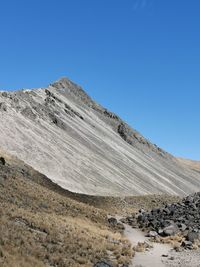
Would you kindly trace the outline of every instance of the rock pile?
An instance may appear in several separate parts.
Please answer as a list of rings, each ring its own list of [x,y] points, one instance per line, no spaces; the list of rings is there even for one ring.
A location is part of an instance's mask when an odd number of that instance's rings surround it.
[[[193,195],[188,196],[178,203],[170,204],[172,205],[167,205],[163,208],[155,208],[149,211],[140,210],[138,214],[131,217],[126,217],[126,222],[135,227],[136,225],[144,229],[148,229],[149,231],[148,235],[151,237],[156,237],[157,235],[162,236],[172,236],[180,233],[184,236],[186,240],[183,245],[187,247],[192,246],[193,241],[200,239],[200,192]]]

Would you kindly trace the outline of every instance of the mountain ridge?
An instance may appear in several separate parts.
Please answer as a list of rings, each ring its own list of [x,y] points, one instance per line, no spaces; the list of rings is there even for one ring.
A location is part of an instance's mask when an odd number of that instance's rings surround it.
[[[137,195],[153,193],[165,193],[183,195],[196,191],[200,186],[200,174],[179,163],[173,156],[151,143],[138,132],[132,128],[115,114],[98,104],[80,87],[65,77],[44,88],[6,92],[0,92],[0,116],[1,120],[0,131],[0,147],[24,161],[37,170],[46,175],[54,182],[66,189],[79,193],[99,195]]]

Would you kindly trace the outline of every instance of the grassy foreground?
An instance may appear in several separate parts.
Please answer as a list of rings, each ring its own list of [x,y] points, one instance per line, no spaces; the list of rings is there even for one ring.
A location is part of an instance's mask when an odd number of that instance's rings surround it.
[[[107,213],[100,209],[72,198],[72,193],[63,190],[54,184],[43,175],[35,171],[22,162],[3,153],[6,160],[6,166],[0,164],[0,267],[42,267],[47,266],[68,267],[91,266],[100,259],[110,259],[118,266],[123,263],[128,263],[132,255],[132,249],[129,243],[121,234],[110,227],[107,221]]]
[[[7,154],[3,151],[0,151],[0,156],[4,157],[6,162],[5,166],[0,162],[0,267],[81,267],[79,266],[92,267],[98,260],[107,259],[112,261],[114,265],[120,266],[124,263],[129,263],[134,253],[128,240],[124,238],[122,233],[109,225],[107,218],[108,214],[115,214],[122,215],[129,214],[136,211],[140,208],[146,209],[161,206],[167,203],[176,201],[179,198],[168,196],[158,196],[128,197],[124,198],[114,197],[99,197],[76,194],[63,189],[52,182],[45,176],[36,171],[19,160]]]

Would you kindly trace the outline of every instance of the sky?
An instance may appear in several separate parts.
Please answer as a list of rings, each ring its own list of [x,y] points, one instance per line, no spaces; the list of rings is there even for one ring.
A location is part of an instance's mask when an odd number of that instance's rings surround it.
[[[82,86],[87,93],[104,106],[118,114],[127,122],[151,141],[174,155],[193,159],[200,160],[200,27],[200,0],[194,0],[37,0],[1,0],[0,5],[0,90],[11,90],[15,89],[44,87],[61,77],[65,76]]]

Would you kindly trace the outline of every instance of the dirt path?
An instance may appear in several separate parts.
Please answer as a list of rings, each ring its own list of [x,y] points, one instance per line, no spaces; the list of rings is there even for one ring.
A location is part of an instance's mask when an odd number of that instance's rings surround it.
[[[196,250],[197,251],[185,250],[178,253],[172,250],[171,246],[167,244],[155,243],[150,242],[148,237],[145,237],[145,233],[138,229],[132,227],[126,224],[124,224],[125,229],[124,232],[125,235],[130,241],[133,246],[137,245],[138,242],[143,242],[147,241],[149,243],[153,245],[153,248],[148,251],[144,252],[137,252],[132,260],[130,267],[178,267],[176,266],[187,267],[189,266],[194,267],[200,267],[200,249]],[[168,257],[163,257],[163,255],[168,255]],[[119,216],[115,217],[120,220]]]
[[[133,246],[136,246],[138,242],[143,242],[147,241],[147,242],[152,244],[153,248],[148,251],[144,252],[136,252],[136,253],[132,261],[132,263],[130,267],[165,267],[164,260],[166,263],[166,259],[162,256],[165,255],[169,255],[171,251],[170,252],[171,248],[169,244],[154,243],[150,242],[148,237],[145,237],[145,233],[138,229],[132,227],[126,224],[124,224],[125,230],[124,229],[124,234],[129,240]],[[116,216],[116,220],[120,220],[120,216]]]
[[[132,263],[130,267],[163,267],[167,266],[163,263],[164,259],[163,255],[169,255],[171,249],[170,245],[157,243],[152,243],[153,247],[153,248],[148,251],[144,252],[136,252],[136,253],[132,261]],[[124,232],[125,236],[129,239],[133,246],[137,245],[138,242],[143,242],[148,241],[146,242],[150,243],[149,238],[145,237],[145,234],[141,231],[139,229],[135,229],[130,226],[126,224],[124,224],[125,228]]]

